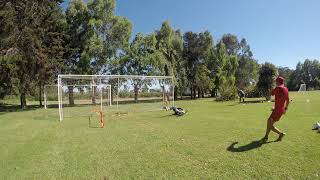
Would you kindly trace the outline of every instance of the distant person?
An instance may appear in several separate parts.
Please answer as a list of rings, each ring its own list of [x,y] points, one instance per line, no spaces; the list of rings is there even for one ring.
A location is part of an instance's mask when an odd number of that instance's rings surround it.
[[[279,77],[276,78],[276,88],[275,88],[271,91],[271,95],[274,95],[275,97],[275,105],[270,116],[267,121],[267,124],[266,133],[264,137],[262,139],[263,142],[267,142],[270,131],[272,131],[278,134],[279,136],[277,140],[277,141],[281,141],[282,139],[285,135],[285,133],[281,132],[279,129],[274,126],[275,123],[280,120],[281,116],[286,113],[286,109],[287,111],[290,100],[289,102],[289,95],[287,87],[284,86],[284,78],[283,78],[279,76]]]
[[[245,101],[245,98],[244,100],[245,96],[245,92],[243,90],[239,89],[238,90],[239,101],[240,103]]]

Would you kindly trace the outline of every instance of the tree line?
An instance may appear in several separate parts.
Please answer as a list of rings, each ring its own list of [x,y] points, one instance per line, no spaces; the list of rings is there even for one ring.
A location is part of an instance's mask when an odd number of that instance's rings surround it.
[[[57,74],[116,74],[139,75],[160,75],[173,76],[175,80],[175,99],[181,98],[188,90],[192,99],[208,96],[217,97],[221,100],[231,100],[237,97],[237,89],[243,89],[252,96],[266,96],[272,84],[272,78],[279,74],[288,79],[287,84],[290,90],[297,90],[301,83],[306,83],[309,88],[320,89],[320,65],[318,60],[307,60],[298,64],[295,70],[284,67],[277,67],[270,63],[259,64],[254,57],[246,38],[239,39],[234,34],[225,34],[218,40],[214,40],[212,35],[209,31],[199,32],[188,31],[183,33],[181,30],[173,28],[168,21],[163,22],[160,28],[149,34],[138,33],[132,38],[132,23],[125,17],[115,15],[116,0],[93,0],[85,3],[81,0],[71,0],[65,11],[60,5],[63,0],[47,0],[37,1],[21,0],[17,1],[11,0],[5,0],[0,6],[0,100],[9,95],[19,95],[22,108],[26,108],[26,96],[38,96],[41,105],[43,87],[47,84],[56,84]],[[133,83],[134,89],[139,90],[142,85],[138,81]]]

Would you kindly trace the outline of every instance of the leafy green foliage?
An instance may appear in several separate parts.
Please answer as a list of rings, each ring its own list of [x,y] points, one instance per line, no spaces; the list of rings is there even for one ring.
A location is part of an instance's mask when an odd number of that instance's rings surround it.
[[[63,30],[63,17],[61,8],[59,6],[60,0],[54,1],[32,1],[22,0],[20,1],[8,1],[5,3],[1,3],[1,7],[0,11],[1,17],[1,28],[0,32],[1,50],[1,65],[7,64],[10,70],[10,76],[16,79],[15,84],[20,95],[21,103],[21,108],[26,108],[26,95],[32,92],[37,81],[42,82],[50,76],[48,72],[57,70],[62,59],[63,50],[62,46]]]
[[[273,82],[276,77],[277,73],[277,69],[276,68],[273,64],[269,63],[266,63],[262,65],[260,70],[259,73],[259,80],[257,84],[257,89],[260,93],[261,96],[266,97],[267,100],[269,100],[271,95],[271,90],[274,83]]]
[[[185,66],[184,62],[182,58],[183,45],[183,41],[182,36],[180,30],[175,30],[173,29],[168,21],[164,21],[160,30],[156,32],[157,45],[156,46],[157,50],[162,54],[164,62],[163,61],[164,65],[161,69],[163,75],[175,77],[174,81],[175,85],[175,97],[173,98],[177,99],[177,94],[179,93],[181,94],[185,90],[186,84],[186,77]]]
[[[133,75],[157,75],[161,74],[162,70],[165,65],[163,54],[157,50],[156,45],[157,42],[155,34],[151,34],[144,37],[141,33],[138,33],[134,39],[130,44],[129,48],[125,49],[125,53],[120,57],[119,67],[120,65],[120,71],[122,74]],[[138,93],[140,89],[145,83],[149,84],[153,82],[139,79],[135,79],[131,82],[134,88],[135,96],[135,101],[138,102]]]
[[[320,87],[319,83],[320,75],[320,62],[317,60],[312,60],[306,59],[302,64],[300,61],[297,65],[295,70],[290,74],[288,82],[288,86],[290,90],[298,90],[301,84],[305,83],[306,84],[308,89],[319,89]]]
[[[215,44],[211,34],[207,31],[197,33],[193,32],[187,32],[182,35],[181,31],[172,27],[168,21],[163,22],[160,29],[146,35],[139,33],[131,40],[132,23],[126,18],[115,14],[116,0],[92,0],[88,1],[78,0],[70,1],[64,14],[60,6],[61,0],[29,1],[25,0],[17,1],[10,0],[0,3],[0,73],[4,74],[0,79],[0,98],[12,94],[19,94],[22,108],[26,108],[26,96],[38,96],[41,105],[43,85],[48,84],[55,84],[57,75],[61,73],[70,74],[118,74],[151,75],[165,75],[174,77],[175,100],[179,94],[182,97],[185,92],[191,92],[191,98],[210,96],[221,94],[227,97],[222,99],[231,100],[235,95],[235,88],[250,89],[255,85],[259,75],[261,76],[257,85],[255,95],[259,93],[266,97],[270,82],[262,77],[272,78],[273,73],[262,73],[260,67],[246,39],[240,39],[235,35],[229,33],[222,36],[220,40]],[[301,83],[306,83],[309,89],[320,89],[320,68],[319,61],[306,59],[303,63],[299,63],[294,71],[287,68],[279,67],[278,72],[287,79],[287,84],[290,90],[297,90]],[[136,94],[143,87],[153,82],[139,81],[134,80]],[[113,93],[117,88],[114,81],[110,81]],[[72,97],[69,102],[72,104]]]
[[[191,97],[194,98],[196,97],[196,91],[198,91],[198,97],[203,96],[204,92],[208,91],[212,91],[213,85],[213,81],[209,67],[209,63],[212,62],[213,40],[211,35],[207,30],[206,32],[197,34],[192,32],[186,32],[184,35],[183,53],[183,57],[185,61],[186,72],[188,81],[188,86],[191,91]]]

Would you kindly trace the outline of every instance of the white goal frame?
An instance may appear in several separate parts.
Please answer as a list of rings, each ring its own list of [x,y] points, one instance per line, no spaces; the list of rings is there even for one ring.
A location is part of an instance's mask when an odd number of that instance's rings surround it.
[[[67,74],[59,74],[58,77],[58,85],[57,83],[58,89],[58,96],[59,116],[60,123],[63,119],[63,101],[62,92],[60,87],[62,87],[62,79],[89,79],[87,80],[93,79],[97,79],[101,81],[101,80],[106,79],[110,80],[111,79],[116,79],[118,80],[118,84],[120,84],[120,79],[144,79],[142,80],[149,79],[170,80],[172,85],[172,105],[174,106],[175,101],[174,100],[174,85],[175,87],[174,81],[174,77],[172,76],[155,76],[127,75],[85,75]],[[117,111],[119,108],[119,91],[120,89],[118,85],[117,92],[116,105]]]

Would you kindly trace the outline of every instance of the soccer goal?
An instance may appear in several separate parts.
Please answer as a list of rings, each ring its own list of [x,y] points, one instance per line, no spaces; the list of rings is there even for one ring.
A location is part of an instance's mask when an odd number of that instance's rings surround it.
[[[100,109],[106,116],[119,115],[125,115],[131,113],[135,113],[160,110],[174,105],[174,84],[172,76],[146,76],[124,75],[58,75],[57,95],[58,99],[59,116],[60,122],[65,118],[74,118],[83,116],[86,117],[90,115],[95,108],[100,107]]]
[[[301,84],[299,89],[298,92],[305,92],[306,90],[306,84]]]

